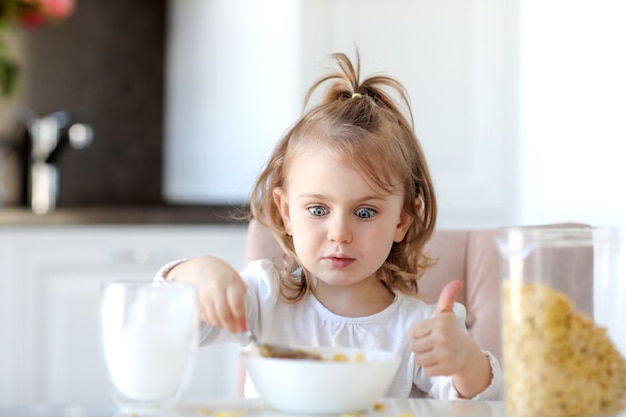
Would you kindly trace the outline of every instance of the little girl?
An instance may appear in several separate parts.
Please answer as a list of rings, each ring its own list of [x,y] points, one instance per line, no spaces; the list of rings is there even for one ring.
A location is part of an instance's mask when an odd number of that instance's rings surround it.
[[[439,399],[473,398],[487,400],[502,399],[502,373],[496,359],[488,352],[481,350],[466,332],[464,307],[453,301],[462,284],[454,281],[442,291],[437,305],[428,305],[418,297],[417,280],[433,262],[422,251],[435,226],[437,211],[432,181],[424,155],[413,129],[413,120],[407,92],[397,80],[380,74],[359,81],[360,63],[357,55],[356,69],[346,55],[332,54],[339,70],[322,78],[311,87],[305,99],[305,108],[310,98],[322,85],[330,83],[319,105],[307,111],[280,140],[255,185],[251,201],[252,217],[273,231],[285,254],[284,262],[278,265],[266,260],[252,261],[241,274],[220,259],[207,256],[167,264],[157,275],[163,279],[193,282],[197,286],[202,322],[201,341],[206,344],[240,340],[239,332],[250,329],[264,342],[288,345],[354,347],[399,352],[402,362],[387,397],[406,397],[417,394]],[[398,104],[406,106],[404,115]]]

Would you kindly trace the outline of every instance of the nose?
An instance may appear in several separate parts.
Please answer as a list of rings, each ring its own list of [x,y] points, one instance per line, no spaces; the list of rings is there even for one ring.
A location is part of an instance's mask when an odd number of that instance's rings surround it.
[[[346,216],[339,215],[335,215],[332,219],[329,219],[328,226],[328,241],[335,243],[350,243],[353,237],[349,219],[346,218]]]

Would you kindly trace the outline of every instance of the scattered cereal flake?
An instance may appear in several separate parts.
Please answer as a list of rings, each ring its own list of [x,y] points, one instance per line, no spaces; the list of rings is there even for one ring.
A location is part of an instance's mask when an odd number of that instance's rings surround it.
[[[211,414],[211,410],[207,408],[201,408],[197,410],[197,414],[202,415],[209,415]]]
[[[362,413],[356,412],[347,412],[342,414],[341,417],[361,417],[363,416]]]
[[[407,413],[401,413],[396,417],[416,417],[413,414]]]
[[[348,361],[348,359],[346,355],[339,353],[337,354],[335,354],[333,358],[333,361]]]
[[[381,411],[385,408],[385,404],[381,402],[378,402],[374,404],[373,409],[375,411]]]
[[[244,417],[245,413],[243,411],[237,410],[223,410],[219,411],[215,411],[214,417]]]
[[[132,412],[127,415],[130,417],[138,417],[140,416],[136,413]]]

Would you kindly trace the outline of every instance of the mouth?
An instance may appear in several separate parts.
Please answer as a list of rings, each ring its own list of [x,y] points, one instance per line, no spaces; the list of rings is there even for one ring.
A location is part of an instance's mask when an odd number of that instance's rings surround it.
[[[352,264],[356,260],[341,254],[334,254],[327,256],[322,259],[333,268],[338,269],[346,268]]]

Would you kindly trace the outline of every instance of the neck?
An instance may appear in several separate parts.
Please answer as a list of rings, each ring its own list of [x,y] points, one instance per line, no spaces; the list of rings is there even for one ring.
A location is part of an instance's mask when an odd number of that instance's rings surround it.
[[[385,309],[393,302],[395,295],[377,278],[373,278],[359,283],[355,285],[344,287],[330,286],[319,281],[313,292],[322,305],[334,313],[346,317],[363,317],[375,314]]]

